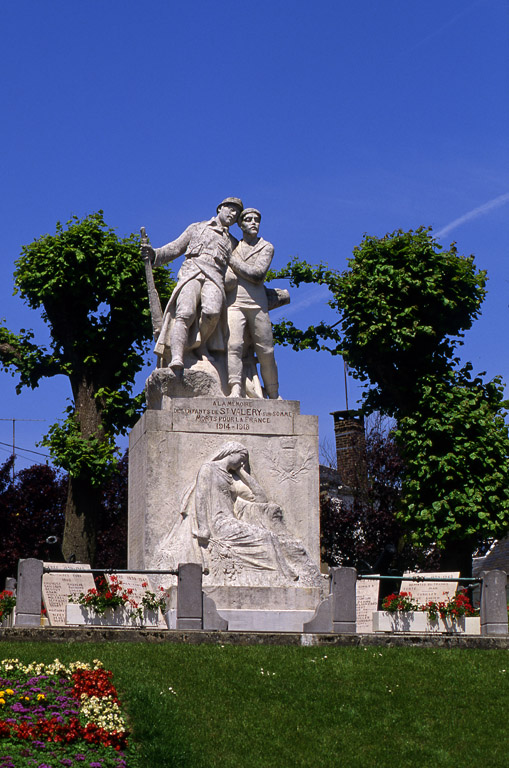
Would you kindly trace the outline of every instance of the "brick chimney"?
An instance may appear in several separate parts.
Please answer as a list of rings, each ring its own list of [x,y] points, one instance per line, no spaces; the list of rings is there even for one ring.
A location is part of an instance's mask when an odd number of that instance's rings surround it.
[[[337,468],[343,484],[357,490],[366,490],[367,484],[366,444],[365,439],[364,417],[358,411],[344,410],[333,412],[335,437],[336,441],[337,463]]]

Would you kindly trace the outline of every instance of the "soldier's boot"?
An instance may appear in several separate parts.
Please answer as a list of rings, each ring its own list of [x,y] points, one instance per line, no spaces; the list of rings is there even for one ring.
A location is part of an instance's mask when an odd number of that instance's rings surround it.
[[[279,399],[279,388],[277,368],[275,363],[273,360],[273,365],[268,366],[264,364],[262,372],[264,387],[269,399]]]
[[[170,368],[174,370],[183,369],[184,365],[183,358],[185,345],[187,340],[188,332],[187,326],[185,320],[181,318],[176,318],[173,325],[170,336],[171,358],[169,365]]]
[[[230,385],[230,392],[228,396],[231,398],[238,398],[242,397],[242,388],[240,383],[236,382],[232,382]]]
[[[215,329],[219,318],[219,314],[209,314],[202,311],[199,323],[199,335],[201,342],[197,351],[200,356],[209,360],[214,361],[214,357],[211,354],[206,344],[207,341]]]

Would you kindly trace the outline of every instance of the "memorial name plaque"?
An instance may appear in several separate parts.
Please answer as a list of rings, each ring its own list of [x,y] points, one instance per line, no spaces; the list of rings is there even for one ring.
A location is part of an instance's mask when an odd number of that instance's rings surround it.
[[[440,577],[445,578],[459,578],[459,572],[416,573],[410,572],[405,572],[404,576],[412,576],[427,577],[437,579],[437,581],[430,581],[416,582],[403,579],[401,583],[400,591],[411,593],[413,602],[424,605],[431,601],[434,602],[447,602],[455,593],[459,582],[439,581]]]
[[[88,572],[90,568],[90,564],[60,563],[44,563],[44,567],[50,567],[60,569],[80,569],[84,573],[43,573],[42,590],[43,601],[50,626],[65,626],[66,606],[69,601],[69,596],[79,597],[80,593],[85,593],[90,589],[96,588],[92,573]]]
[[[254,399],[211,398],[205,403],[195,400],[182,400],[174,402],[172,406],[174,431],[195,432],[205,432],[228,435],[251,434],[292,434],[294,424],[294,416],[299,415],[298,404],[293,401],[285,401]]]
[[[376,612],[378,608],[379,586],[380,582],[374,579],[358,579],[356,586],[356,630],[358,634],[373,633],[373,623],[372,618],[373,612]]]
[[[118,574],[106,575],[107,584],[112,584],[111,576],[115,576],[117,580],[122,586],[123,590],[132,590],[130,596],[137,604],[141,605],[141,601],[147,590],[155,593],[157,598],[162,593],[157,587],[153,587],[148,577],[142,574],[135,574],[124,573]],[[158,628],[163,629],[167,629],[167,625],[161,612],[159,610],[158,623]]]

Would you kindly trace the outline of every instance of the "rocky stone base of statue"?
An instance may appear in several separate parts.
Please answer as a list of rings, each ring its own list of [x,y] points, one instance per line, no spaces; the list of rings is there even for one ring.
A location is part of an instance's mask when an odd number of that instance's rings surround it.
[[[317,417],[301,415],[298,401],[237,399],[214,397],[171,398],[164,394],[159,401],[159,409],[149,409],[132,431],[130,438],[128,568],[170,570],[185,562],[198,562],[204,569],[203,588],[214,600],[219,610],[313,611],[328,586],[319,571],[319,494]],[[175,577],[167,576],[160,580],[165,587],[176,583]],[[159,371],[154,371],[151,384],[164,380]]]
[[[216,367],[207,359],[197,359],[191,354],[185,356],[186,367],[182,370],[175,371],[167,367],[155,369],[147,379],[145,390],[148,409],[160,410],[167,408],[167,402],[175,398],[186,398],[224,396],[224,392],[227,391],[227,382],[225,376],[221,377]]]
[[[163,410],[171,406],[167,405],[168,401],[178,398],[227,397],[230,391],[226,371],[226,363],[224,353],[218,352],[213,359],[203,358],[197,358],[192,351],[187,351],[184,357],[184,368],[174,370],[167,366],[158,368],[151,373],[146,382],[145,389],[147,408],[155,410]],[[251,355],[244,359],[244,374],[242,382],[242,390],[246,392],[246,399],[258,401],[264,399],[264,391],[257,373],[255,356]]]

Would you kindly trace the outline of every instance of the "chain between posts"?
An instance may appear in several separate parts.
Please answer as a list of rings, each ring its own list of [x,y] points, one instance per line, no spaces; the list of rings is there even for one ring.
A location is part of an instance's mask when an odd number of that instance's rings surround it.
[[[44,566],[43,569],[43,573],[78,573],[83,574],[84,572],[89,573],[122,574],[163,575],[178,575],[178,570],[174,569],[170,570],[148,570],[99,568],[56,568]]]
[[[397,581],[430,582],[450,582],[481,583],[482,579],[478,577],[442,577],[431,577],[402,575],[380,575],[358,574],[356,579],[385,580]]]

